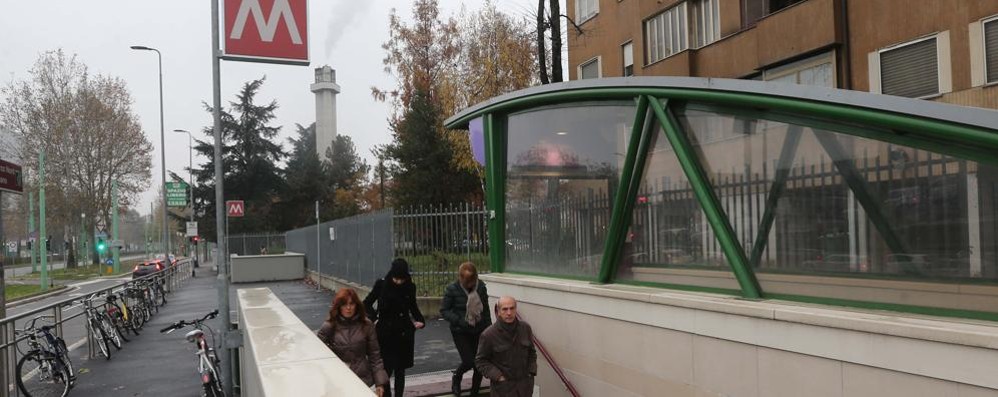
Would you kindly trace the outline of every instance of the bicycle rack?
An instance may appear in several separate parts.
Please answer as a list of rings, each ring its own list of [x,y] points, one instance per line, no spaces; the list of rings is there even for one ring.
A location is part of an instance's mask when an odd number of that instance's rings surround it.
[[[173,291],[184,281],[190,278],[192,263],[190,258],[177,261],[177,265],[168,267],[155,273],[109,287],[91,292],[85,295],[69,298],[16,315],[0,319],[0,374],[0,378],[7,386],[0,385],[0,397],[21,396],[20,390],[16,386],[16,364],[21,355],[16,346],[28,336],[14,337],[17,322],[40,315],[52,315],[56,336],[63,338],[63,327],[66,322],[85,316],[85,311],[82,307],[84,299],[93,294],[112,292],[117,292],[138,282],[158,276],[166,277],[165,287],[168,286],[168,291]],[[87,321],[82,322],[87,331],[88,358],[92,359],[96,357],[96,346],[94,338]],[[67,312],[79,306],[80,310],[66,317]]]

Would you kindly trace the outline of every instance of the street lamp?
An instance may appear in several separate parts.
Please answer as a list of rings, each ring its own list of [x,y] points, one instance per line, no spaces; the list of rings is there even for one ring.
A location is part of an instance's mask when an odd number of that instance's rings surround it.
[[[158,57],[159,73],[160,103],[161,139],[161,163],[163,198],[163,204],[162,215],[163,219],[162,232],[162,243],[165,249],[164,258],[169,258],[170,250],[167,222],[168,222],[166,188],[165,142],[164,120],[163,111],[163,93],[162,70],[162,57],[160,51],[154,48],[143,46],[131,46],[130,48],[134,50],[138,50],[155,51]]]
[[[177,133],[184,133],[188,135],[189,139],[189,197],[191,209],[190,222],[194,222],[194,211],[193,188],[193,174],[192,155],[193,151],[192,140],[192,136],[190,132],[182,129],[174,129],[173,131]],[[195,264],[198,264],[197,256],[198,254],[196,245],[195,247]]]

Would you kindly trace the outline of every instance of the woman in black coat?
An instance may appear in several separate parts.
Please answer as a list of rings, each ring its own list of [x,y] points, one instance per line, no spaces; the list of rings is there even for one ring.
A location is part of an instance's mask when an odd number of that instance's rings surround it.
[[[409,265],[404,259],[398,258],[393,261],[391,269],[383,279],[377,280],[371,292],[363,301],[370,319],[376,322],[376,331],[383,361],[384,368],[388,375],[395,377],[394,394],[399,397],[403,395],[405,380],[405,369],[410,368],[414,365],[414,330],[423,328],[425,320],[416,303],[416,289],[409,272]],[[386,387],[384,397],[392,396],[392,390]]]

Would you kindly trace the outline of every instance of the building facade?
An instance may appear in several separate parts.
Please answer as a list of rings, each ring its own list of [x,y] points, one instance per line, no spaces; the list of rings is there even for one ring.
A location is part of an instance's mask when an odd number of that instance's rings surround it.
[[[973,0],[928,0],[915,3],[905,0],[850,1],[846,0],[568,0],[568,11],[577,27],[568,29],[569,78],[573,79],[635,75],[714,77],[764,80],[817,85],[933,100],[962,105],[998,109],[998,2]]]

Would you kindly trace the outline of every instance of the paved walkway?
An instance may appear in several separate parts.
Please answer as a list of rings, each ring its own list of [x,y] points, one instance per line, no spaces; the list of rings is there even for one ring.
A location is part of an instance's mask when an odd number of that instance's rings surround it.
[[[86,359],[87,348],[85,344],[71,352],[78,374],[76,386],[69,394],[76,396],[128,397],[141,396],[151,396],[192,397],[200,395],[200,379],[196,371],[196,364],[193,345],[187,342],[184,337],[189,328],[162,335],[159,330],[176,321],[198,318],[217,308],[217,295],[215,287],[215,273],[202,266],[198,270],[196,278],[187,280],[185,284],[167,297],[168,303],[146,325],[139,336],[127,335],[131,341],[123,344],[122,350],[113,351],[109,362],[102,357]],[[208,323],[214,329],[220,329],[220,321],[216,319]]]
[[[160,334],[158,330],[178,320],[198,317],[217,308],[217,295],[215,287],[215,273],[203,265],[198,271],[198,277],[187,281],[183,286],[168,296],[168,303],[144,328],[139,336],[128,336],[131,342],[125,343],[121,351],[113,351],[111,360],[85,358],[87,347],[84,343],[71,352],[79,375],[76,386],[70,395],[119,397],[151,396],[200,396],[200,382],[195,370],[194,347],[183,339],[189,328],[169,334]],[[429,320],[426,328],[416,333],[415,366],[407,371],[407,396],[440,395],[449,388],[449,372],[459,361],[446,321]],[[268,287],[311,329],[318,329],[326,317],[332,296],[329,290],[316,291],[314,286],[298,281],[233,284],[231,303],[233,312],[237,309],[236,290],[240,288]],[[219,329],[220,323],[217,319],[209,323],[213,329]],[[465,378],[465,388],[470,387],[470,372]]]

